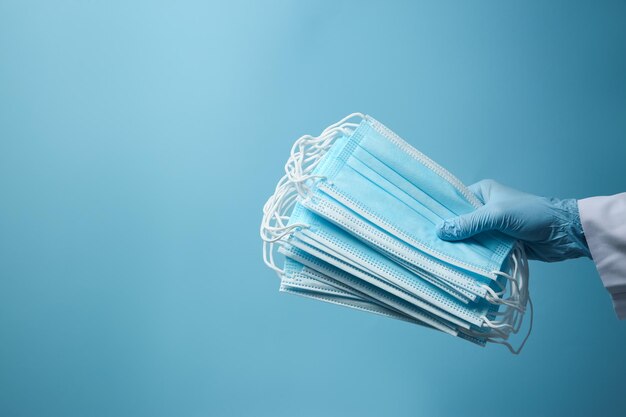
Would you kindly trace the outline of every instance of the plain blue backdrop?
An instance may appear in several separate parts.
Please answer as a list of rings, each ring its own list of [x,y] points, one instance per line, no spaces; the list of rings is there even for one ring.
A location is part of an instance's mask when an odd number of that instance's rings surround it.
[[[626,415],[626,323],[617,320],[591,260],[577,260],[559,264],[531,263],[531,289],[536,309],[535,332],[518,358],[499,346],[482,348],[412,325],[279,293],[277,276],[263,265],[258,231],[262,206],[278,179],[292,142],[303,133],[315,133],[354,110],[371,114],[468,183],[487,177],[540,195],[578,198],[626,191],[626,1],[255,2],[159,1],[0,1],[0,415],[8,417],[137,416],[551,416]]]

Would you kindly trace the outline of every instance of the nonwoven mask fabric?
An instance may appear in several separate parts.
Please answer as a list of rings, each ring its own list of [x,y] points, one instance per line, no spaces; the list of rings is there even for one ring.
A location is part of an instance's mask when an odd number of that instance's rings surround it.
[[[282,291],[399,319],[449,334],[482,346],[491,343],[504,344],[514,353],[520,353],[532,329],[532,308],[528,288],[528,263],[522,243],[496,232],[485,233],[460,242],[446,242],[436,236],[436,226],[444,219],[471,212],[483,204],[453,175],[370,116],[355,113],[326,128],[319,136],[302,135],[293,145],[282,177],[264,207],[261,228],[264,262],[280,276]],[[530,306],[530,323],[524,337],[514,348],[510,337],[520,332],[527,306]]]

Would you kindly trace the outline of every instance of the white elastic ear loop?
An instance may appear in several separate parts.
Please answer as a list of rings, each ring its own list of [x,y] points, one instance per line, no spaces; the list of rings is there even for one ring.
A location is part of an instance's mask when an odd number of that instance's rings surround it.
[[[509,348],[513,354],[519,354],[525,345],[532,331],[534,320],[534,307],[529,292],[528,278],[529,276],[529,267],[528,262],[523,245],[520,245],[520,249],[522,254],[523,264],[523,271],[522,278],[525,277],[524,290],[526,296],[530,307],[530,321],[528,331],[519,347],[517,349],[513,349]]]
[[[499,271],[493,271],[494,273],[505,277],[509,281],[508,292],[510,293],[507,298],[504,293],[499,294],[487,287],[487,299],[493,304],[506,306],[504,311],[493,312],[500,319],[494,320],[490,320],[486,316],[480,317],[483,321],[483,327],[489,329],[488,333],[477,332],[475,335],[479,337],[487,335],[489,341],[499,342],[503,342],[508,338],[511,333],[516,334],[520,330],[528,296],[527,288],[528,270],[528,265],[526,256],[522,246],[518,244],[514,249],[512,256],[512,270],[510,274]]]
[[[526,304],[528,302],[530,309],[530,321],[528,330],[519,347],[516,349],[507,341],[509,332],[501,333],[497,331],[495,333],[500,335],[496,338],[490,337],[486,338],[489,342],[501,344],[505,345],[513,354],[519,354],[525,345],[532,331],[534,320],[534,307],[531,299],[529,295],[528,287],[529,267],[527,258],[523,245],[519,244],[516,249],[516,254],[519,258],[518,282],[519,284],[519,302],[523,308],[520,312],[516,310],[511,333],[517,333],[520,329],[523,321]]]
[[[515,292],[515,285],[514,281],[510,281],[509,290],[511,294],[509,297],[505,298],[505,291],[500,296],[489,287],[485,287],[487,291],[486,299],[493,304],[498,305],[504,305],[506,310],[498,312],[499,313],[494,315],[500,319],[494,320],[490,320],[485,316],[482,317],[484,326],[494,329],[505,329],[508,331],[514,331],[515,329],[513,324],[515,321],[515,317],[514,310],[518,309],[517,298]],[[517,271],[517,261],[515,263],[513,275],[516,275]]]
[[[504,277],[509,283],[507,297],[507,291],[502,291],[501,293],[497,293],[487,286],[483,286],[487,292],[487,300],[494,304],[508,306],[518,311],[524,313],[527,295],[524,283],[527,279],[527,273],[524,268],[527,262],[522,245],[517,245],[514,249],[511,257],[513,264],[513,270],[510,274],[500,271],[492,271],[493,274]]]
[[[501,305],[506,306],[504,311],[498,311],[491,313],[501,319],[486,322],[486,326],[499,325],[504,323],[513,324],[510,328],[514,332],[516,327],[514,324],[517,320],[515,312],[524,312],[524,306],[520,304],[518,277],[520,270],[520,263],[517,259],[519,255],[517,248],[514,248],[511,258],[513,263],[511,274],[501,271],[492,271],[492,274],[503,277],[507,280],[504,287],[495,280],[494,281],[502,291],[496,292],[488,286],[484,285],[483,286],[487,293],[485,298],[489,302],[495,305]]]
[[[307,224],[288,224],[291,213],[299,195],[305,195],[310,190],[306,183],[310,180],[323,177],[311,173],[323,156],[341,134],[350,135],[359,123],[349,123],[348,120],[358,117],[364,119],[364,115],[360,113],[353,113],[326,128],[317,138],[310,135],[305,135],[296,140],[291,149],[290,156],[285,166],[286,175],[281,178],[277,184],[273,195],[269,197],[263,208],[263,218],[260,229],[260,235],[263,241],[263,259],[265,264],[277,272],[279,276],[283,277],[284,271],[277,266],[274,257],[276,243],[280,241],[297,229],[308,228]]]
[[[284,237],[288,235],[293,231],[297,229],[304,229],[309,228],[309,225],[302,223],[296,223],[281,227],[267,227],[261,230],[261,234],[262,240],[269,243],[273,243],[283,239]]]
[[[274,195],[269,198],[264,207],[264,214],[260,229],[260,235],[263,240],[270,243],[276,242],[296,228],[305,228],[309,225],[301,224],[287,224],[289,217],[296,200],[297,194],[293,184],[282,180],[278,184]]]
[[[353,131],[346,124],[330,129],[326,129],[319,137],[315,138],[308,135],[302,137],[296,141],[292,147],[286,166],[294,166],[294,170],[287,169],[287,171],[300,173],[301,175],[305,175],[312,171],[312,165],[315,165],[334,143],[341,134],[348,134]],[[348,124],[351,126],[357,126],[354,124]]]
[[[280,278],[284,275],[284,271],[276,265],[274,254],[276,250],[275,243],[279,241],[289,234],[295,229],[308,227],[308,225],[302,224],[296,224],[288,225],[289,216],[295,204],[297,196],[293,188],[293,185],[281,179],[277,185],[277,189],[274,195],[270,197],[264,207],[264,215],[260,231],[261,237],[263,241],[263,259],[265,264],[275,271],[276,271]]]
[[[338,136],[337,133],[347,134],[351,134],[358,125],[358,123],[351,123],[346,121],[355,118],[363,119],[366,117],[361,113],[354,113],[347,116],[335,123],[327,127],[317,138],[310,135],[305,135],[296,140],[291,149],[290,154],[293,158],[296,154],[301,153],[306,156],[319,153],[327,150]]]
[[[277,185],[274,195],[269,198],[264,207],[264,217],[261,227],[261,236],[264,241],[264,262],[280,275],[284,272],[277,267],[274,259],[275,243],[281,240],[296,229],[309,227],[304,224],[296,224],[288,225],[289,214],[295,204],[297,195],[303,195],[307,193],[309,188],[304,184],[309,180],[323,177],[310,174],[323,156],[340,134],[351,134],[353,130],[359,123],[345,123],[350,119],[356,117],[365,118],[361,113],[354,113],[329,126],[317,137],[305,135],[295,141],[291,149],[290,157],[285,165],[286,176],[282,177]]]
[[[355,113],[348,116],[328,127],[317,138],[310,135],[305,135],[296,140],[291,149],[290,156],[285,166],[285,171],[289,180],[294,183],[297,190],[300,195],[305,196],[308,192],[310,187],[306,184],[308,180],[324,177],[310,174],[321,160],[328,150],[341,135],[351,134],[358,125],[357,123],[350,123],[346,121],[355,117],[365,117],[359,113]]]
[[[508,342],[504,340],[495,340],[486,339],[490,342],[504,345],[508,348],[510,352],[516,355],[520,353],[525,345],[532,331],[534,319],[534,307],[531,299],[529,296],[528,300],[530,308],[530,319],[529,328],[527,333],[521,343],[519,347],[516,349]]]
[[[323,132],[323,133],[336,127],[338,127],[344,124],[347,124],[356,126],[358,124],[354,123],[345,123],[349,120],[355,118],[362,119],[366,118],[364,114],[359,112],[355,112],[347,116],[335,123],[327,127]]]
[[[280,277],[285,272],[277,266],[274,259],[274,243],[267,242],[263,242],[263,259],[265,264],[273,270],[277,272]]]
[[[513,259],[515,267],[512,275],[513,279],[511,282],[512,294],[511,298],[513,302],[512,307],[515,311],[511,318],[512,318],[513,332],[517,333],[520,329],[525,311],[528,298],[527,284],[528,276],[527,259],[522,245],[518,244],[515,249],[513,255]]]

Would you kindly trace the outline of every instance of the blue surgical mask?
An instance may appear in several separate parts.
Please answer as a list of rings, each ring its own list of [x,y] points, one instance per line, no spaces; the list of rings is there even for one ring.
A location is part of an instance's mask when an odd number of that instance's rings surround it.
[[[417,311],[411,310],[410,306],[404,306],[399,303],[391,303],[396,307],[391,307],[379,301],[387,296],[381,291],[377,293],[377,298],[373,298],[357,291],[352,287],[344,284],[340,281],[317,270],[309,267],[289,257],[285,259],[284,274],[281,278],[280,291],[347,307],[405,321],[424,326],[431,327],[419,319],[423,316]],[[289,250],[282,248],[285,254],[294,258],[304,259],[310,265],[315,265],[319,269],[327,269],[314,259],[308,258],[307,254],[295,248]],[[344,280],[349,278],[340,270],[330,271],[334,276]],[[444,328],[445,331],[452,332],[449,328]]]
[[[402,140],[391,134],[379,123],[367,117],[350,136],[340,139],[333,147],[333,151],[312,174],[320,176],[315,185],[319,199],[339,203],[381,229],[423,252],[464,270],[474,272],[489,278],[495,277],[494,272],[501,270],[515,243],[512,239],[501,236],[488,235],[461,242],[449,242],[438,239],[434,226],[446,218],[471,212],[477,207],[470,202],[475,200],[467,189],[449,173]]]
[[[471,307],[455,299],[448,294],[439,290],[425,280],[395,262],[365,243],[345,232],[338,227],[302,207],[297,205],[291,217],[293,222],[308,224],[308,228],[295,231],[288,240],[290,244],[319,258],[325,257],[328,262],[353,273],[357,271],[365,272],[376,278],[372,285],[380,286],[382,282],[395,287],[402,298],[434,316],[441,317],[457,325],[468,328],[473,325],[479,328],[482,324],[482,318],[488,314],[488,303],[481,303]]]
[[[276,264],[274,244],[282,245],[282,251],[289,259],[303,263],[303,253],[309,258],[305,266],[328,277],[328,266],[352,278],[341,282],[365,301],[385,306],[437,329],[451,333],[480,344],[488,341],[507,344],[508,335],[519,330],[528,297],[528,269],[523,247],[510,238],[493,233],[462,242],[444,242],[435,235],[435,225],[445,218],[470,212],[482,205],[459,180],[369,116],[356,115],[361,118],[360,124],[344,120],[328,128],[318,137],[305,136],[296,141],[285,168],[286,172],[264,209],[265,214],[261,232],[266,242],[265,260],[279,275],[285,272]],[[406,303],[422,315],[421,320],[380,301],[381,292],[402,303]],[[371,290],[365,295],[363,288]]]
[[[284,245],[279,251],[286,256],[285,265],[285,275],[291,275],[287,272],[289,264],[298,263],[304,269],[308,269],[309,275],[313,279],[344,290],[361,299],[384,307],[395,314],[399,314],[412,322],[437,329],[450,334],[456,335],[457,333],[452,326],[427,313],[401,298],[396,296],[383,285],[379,287],[368,282],[375,281],[373,277],[362,279],[368,273],[362,272],[356,276],[298,248],[291,245]]]

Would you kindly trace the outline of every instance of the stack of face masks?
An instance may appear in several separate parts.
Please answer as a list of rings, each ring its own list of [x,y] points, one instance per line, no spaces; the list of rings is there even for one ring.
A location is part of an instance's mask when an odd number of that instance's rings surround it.
[[[529,298],[527,257],[521,244],[501,234],[489,232],[461,242],[445,242],[436,237],[436,226],[444,219],[470,212],[483,205],[458,179],[370,116],[353,114],[327,128],[317,137],[306,135],[295,141],[285,167],[286,173],[265,205],[261,233],[264,244],[264,260],[281,278],[281,291],[287,292],[407,321],[444,332],[483,346],[488,342],[503,344],[517,354],[527,339],[528,333],[517,350],[509,342],[509,336],[519,331]]]

